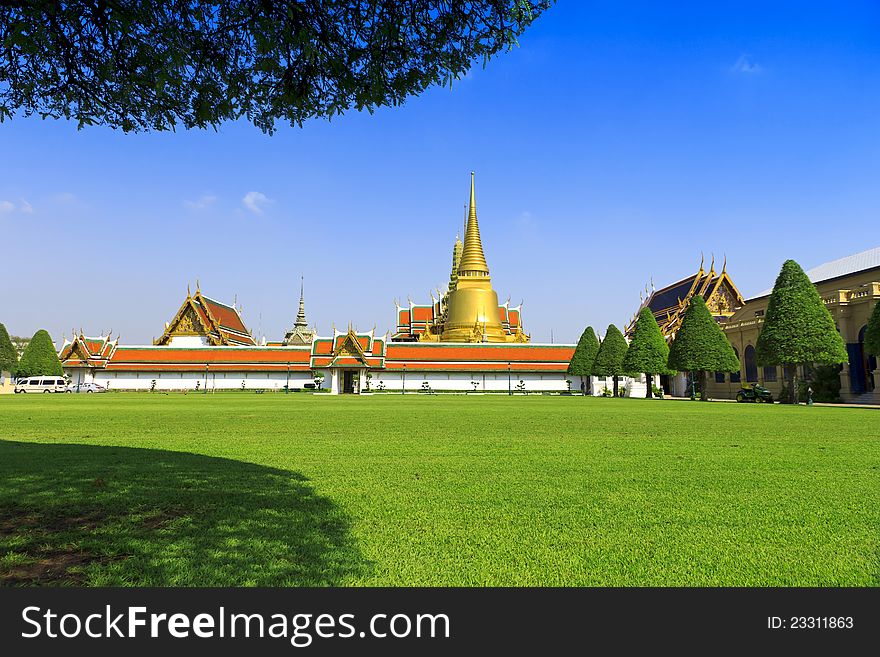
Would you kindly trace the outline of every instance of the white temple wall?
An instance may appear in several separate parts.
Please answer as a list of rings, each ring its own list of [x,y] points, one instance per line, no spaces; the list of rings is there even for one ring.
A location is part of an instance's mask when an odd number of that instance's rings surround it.
[[[153,380],[157,381],[154,390],[204,390],[206,378],[204,373],[186,372],[182,373],[172,372],[117,372],[96,370],[94,378],[95,382],[112,390],[150,390]],[[282,390],[289,383],[291,389],[300,389],[307,383],[314,383],[309,372],[291,372],[288,379],[287,372],[231,372],[209,373],[207,377],[207,390],[275,389]]]
[[[361,370],[357,379],[361,392],[401,392],[405,380],[406,393],[422,391],[425,381],[434,392],[548,392],[562,392],[570,390],[576,394],[580,389],[580,377],[559,373],[511,372],[509,380],[507,372],[494,372],[482,374],[455,372],[406,372],[372,371],[368,391],[366,372]],[[205,374],[194,372],[127,372],[70,368],[67,372],[74,382],[94,382],[113,390],[150,390],[153,380],[157,381],[154,390],[205,390]],[[207,390],[240,390],[244,381],[244,389],[282,390],[289,380],[290,389],[301,389],[308,383],[314,383],[311,372],[290,372],[289,379],[286,372],[237,372],[207,373]],[[325,377],[322,388],[340,392],[342,387],[342,370],[324,369]],[[612,387],[610,377],[606,383],[592,376],[593,394],[600,395],[604,386]],[[621,376],[620,387],[624,387],[625,381]]]
[[[573,389],[578,390],[572,377],[565,374],[549,373],[543,374],[512,371],[508,380],[508,372],[477,373],[445,372],[406,372],[405,377],[403,373],[398,371],[388,372],[373,371],[370,381],[370,392],[393,391],[401,392],[405,386],[406,392],[418,392],[423,390],[426,382],[431,390],[438,392],[507,392],[511,390],[515,392],[560,392],[569,390],[566,380],[572,380]],[[361,385],[362,391],[366,392],[366,383],[362,376]]]
[[[196,335],[189,336],[183,335],[176,335],[171,337],[168,343],[168,347],[181,348],[190,348],[211,346],[208,337]]]

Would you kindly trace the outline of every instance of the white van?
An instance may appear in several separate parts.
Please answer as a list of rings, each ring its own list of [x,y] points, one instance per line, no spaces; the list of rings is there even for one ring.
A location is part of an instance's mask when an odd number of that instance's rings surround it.
[[[14,389],[14,393],[62,393],[67,391],[67,384],[63,378],[54,376],[47,377],[31,377],[19,380]]]

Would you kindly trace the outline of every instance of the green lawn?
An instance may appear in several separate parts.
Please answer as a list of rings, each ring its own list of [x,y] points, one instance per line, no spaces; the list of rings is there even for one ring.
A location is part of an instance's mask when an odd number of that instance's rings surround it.
[[[111,394],[0,396],[0,584],[181,585],[719,585],[878,586],[880,578],[880,412],[868,409],[801,407],[569,397],[439,396],[338,397],[270,394]]]

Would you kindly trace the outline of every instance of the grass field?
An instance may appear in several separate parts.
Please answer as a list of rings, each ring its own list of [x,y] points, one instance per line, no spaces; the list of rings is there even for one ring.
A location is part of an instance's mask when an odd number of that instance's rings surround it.
[[[811,585],[878,586],[880,575],[880,412],[868,409],[799,407],[569,397],[431,396],[176,395],[114,394],[0,397],[0,584],[189,585]]]

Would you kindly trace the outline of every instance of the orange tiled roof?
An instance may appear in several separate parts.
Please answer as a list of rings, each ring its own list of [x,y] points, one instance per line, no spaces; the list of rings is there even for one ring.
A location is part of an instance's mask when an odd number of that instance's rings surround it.
[[[205,370],[206,364],[211,371],[266,370],[286,370],[289,363],[291,371],[309,370],[310,349],[299,347],[223,347],[178,348],[168,347],[117,347],[107,365],[107,370],[136,370],[181,371]]]

